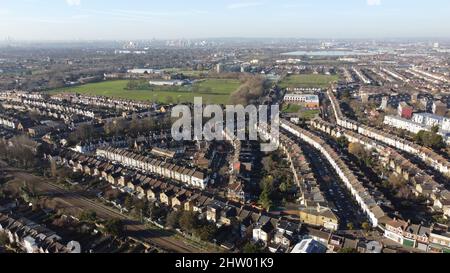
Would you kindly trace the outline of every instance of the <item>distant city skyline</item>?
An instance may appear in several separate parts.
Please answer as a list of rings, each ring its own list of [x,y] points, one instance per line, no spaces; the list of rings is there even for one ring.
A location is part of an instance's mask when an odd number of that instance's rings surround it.
[[[126,40],[200,38],[233,37],[312,38],[409,38],[419,37],[450,38],[450,2],[443,0],[347,0],[343,1],[327,0],[207,0],[193,0],[187,1],[177,0],[155,1],[133,0],[124,1],[110,0],[0,0],[0,40],[9,37],[16,40]]]

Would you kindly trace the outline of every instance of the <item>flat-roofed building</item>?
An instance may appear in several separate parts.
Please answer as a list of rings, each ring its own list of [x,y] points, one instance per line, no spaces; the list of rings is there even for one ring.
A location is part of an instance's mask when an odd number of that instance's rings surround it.
[[[304,94],[287,94],[284,98],[285,103],[290,103],[300,105],[310,109],[316,109],[320,107],[320,101],[318,95]]]

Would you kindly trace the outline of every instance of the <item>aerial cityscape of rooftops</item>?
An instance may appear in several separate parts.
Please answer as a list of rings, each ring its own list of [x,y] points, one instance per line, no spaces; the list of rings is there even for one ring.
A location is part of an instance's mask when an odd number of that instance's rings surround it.
[[[450,36],[450,4],[437,1],[372,0],[330,1],[167,1],[130,8],[132,1],[109,1],[108,7],[98,1],[54,0],[36,4],[31,1],[3,1],[0,8],[0,100],[0,253],[294,253],[450,253]],[[316,17],[319,11],[328,18]]]

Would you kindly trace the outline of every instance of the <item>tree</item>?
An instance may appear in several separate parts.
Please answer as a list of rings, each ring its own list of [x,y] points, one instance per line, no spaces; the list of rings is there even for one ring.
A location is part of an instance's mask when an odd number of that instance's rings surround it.
[[[126,89],[129,90],[136,90],[138,86],[138,81],[134,80],[129,80],[131,81],[128,81]]]
[[[349,254],[358,253],[358,251],[356,249],[352,248],[343,248],[339,250],[338,253],[345,254]]]
[[[262,253],[262,249],[258,246],[252,243],[248,243],[244,245],[243,249],[243,253],[246,254],[255,254]]]
[[[366,151],[365,150],[363,145],[359,143],[350,143],[348,146],[349,153],[353,154],[354,155],[359,158],[362,158],[364,156]]]
[[[0,232],[0,246],[4,246],[8,244],[9,243],[9,239],[6,233],[2,232]]]
[[[61,76],[53,76],[50,80],[48,86],[50,89],[54,89],[64,87],[64,81]]]
[[[353,223],[348,223],[347,226],[348,231],[349,230],[353,230],[354,228],[354,227]]]
[[[417,144],[436,150],[440,150],[445,147],[445,143],[444,142],[443,137],[436,132],[436,128],[430,132],[426,131],[421,131],[417,134],[415,135],[414,139]]]
[[[95,138],[97,135],[97,133],[93,125],[86,124],[82,124],[73,132],[69,135],[69,140],[73,143],[80,142],[78,141],[83,141]]]
[[[23,200],[28,203],[32,203],[34,207],[34,205],[36,205],[39,200],[39,195],[36,193],[35,186],[34,184],[31,184],[31,188],[26,182],[23,182],[23,184],[20,188],[20,195]]]
[[[349,101],[351,99],[351,95],[349,90],[345,90],[341,92],[340,91],[340,96],[342,100],[347,101]]]
[[[347,138],[344,136],[342,136],[338,138],[337,141],[337,142],[341,148],[344,148],[349,146],[349,142]]]
[[[10,139],[11,145],[6,145],[0,149],[1,150],[5,150],[5,152],[2,157],[9,162],[17,163],[20,167],[29,168],[34,167],[37,163],[36,157],[39,144],[35,141],[28,137],[24,135],[19,135],[21,136],[16,136]]]
[[[244,76],[241,80],[242,84],[231,96],[231,100],[233,104],[239,104],[246,105],[250,104],[263,95],[265,86],[265,81],[262,77],[256,76]]]
[[[272,200],[273,188],[273,184],[274,180],[272,176],[266,176],[262,181],[260,186],[262,190],[259,200],[259,203],[269,212],[272,207],[273,203]]]
[[[129,212],[133,206],[133,198],[131,196],[128,195],[125,197],[124,204],[125,207]]]
[[[141,131],[141,127],[142,129],[141,123],[138,119],[137,117],[133,116],[133,117],[130,123],[129,128],[130,133],[134,136],[137,136]]]
[[[284,182],[280,184],[279,189],[282,193],[286,193],[289,189],[289,185],[285,182]]]
[[[388,179],[388,181],[390,185],[393,189],[399,189],[403,186],[406,185],[407,181],[401,176],[396,174],[391,174]]]
[[[139,217],[143,216],[145,208],[147,207],[147,202],[143,200],[135,200],[134,205],[135,215],[136,213]]]
[[[359,159],[360,163],[364,164],[369,167],[372,166],[373,160],[370,152],[366,150],[362,144],[358,143],[350,143],[348,146],[349,153],[350,153]]]
[[[198,226],[198,217],[197,213],[188,211],[184,211],[186,212],[182,212],[181,216],[179,220],[179,224],[181,229],[189,232],[193,232]]]
[[[431,128],[431,132],[435,134],[437,134],[439,131],[439,126],[434,126]]]
[[[217,227],[213,224],[208,223],[200,227],[195,230],[195,235],[204,241],[211,241],[214,237],[217,232]]]
[[[172,228],[170,229],[175,229],[179,227],[180,212],[174,211],[171,212],[170,211],[167,217],[166,222],[167,227]]]
[[[263,191],[260,196],[259,202],[262,206],[262,207],[268,211],[272,208],[273,202],[271,201],[270,194],[267,190],[263,190]]]
[[[363,230],[367,232],[370,231],[371,227],[371,226],[368,222],[364,222],[363,224],[362,222],[362,226]]]
[[[163,210],[159,207],[154,204],[156,203],[151,202],[147,207],[147,208],[146,212],[148,216],[152,219],[158,219],[163,216]]]
[[[97,220],[97,216],[96,212],[91,210],[86,210],[88,211],[83,211],[80,216],[80,221],[91,223],[95,223]]]
[[[399,198],[405,199],[410,200],[408,199],[413,199],[414,197],[413,193],[407,185],[402,185],[398,190],[396,196]]]
[[[154,130],[156,125],[155,119],[152,117],[147,117],[149,118],[144,118],[141,123],[142,129],[142,130],[146,132]]]
[[[110,189],[106,191],[105,194],[104,193],[106,199],[110,201],[116,200],[119,197],[120,193],[118,190],[112,189]]]
[[[124,230],[123,222],[121,220],[117,219],[113,219],[106,221],[106,223],[104,225],[104,229],[107,234],[117,237],[119,237],[123,234]]]

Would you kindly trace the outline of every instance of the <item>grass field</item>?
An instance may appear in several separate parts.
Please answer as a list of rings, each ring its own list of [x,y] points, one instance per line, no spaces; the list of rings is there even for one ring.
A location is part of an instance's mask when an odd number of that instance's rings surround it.
[[[314,119],[320,112],[319,110],[313,110],[302,108],[301,106],[293,104],[286,104],[288,105],[284,105],[282,111],[283,113],[292,114],[299,114],[299,117],[308,120]]]
[[[204,80],[204,81],[196,83],[198,90],[205,90],[203,91],[193,92],[194,88],[189,86],[179,87],[173,87],[166,91],[159,87],[155,87],[154,91],[146,90],[126,90],[127,80],[108,81],[55,90],[50,91],[51,94],[68,93],[73,93],[97,96],[103,96],[141,101],[150,101],[162,103],[176,103],[193,102],[194,97],[202,97],[204,103],[211,104],[227,104],[230,100],[230,96],[240,85],[239,80],[209,79]],[[204,89],[209,89],[208,92]]]
[[[280,82],[280,87],[285,88],[328,88],[331,83],[338,80],[338,76],[334,75],[327,75],[309,74],[304,75],[292,75],[287,77]]]
[[[307,111],[302,111],[301,113],[301,117],[304,119],[309,120],[314,119],[318,114],[319,116],[320,112],[319,110],[305,110]]]
[[[300,111],[301,107],[298,105],[292,104],[288,104],[284,106],[282,112],[285,113],[298,113]]]

